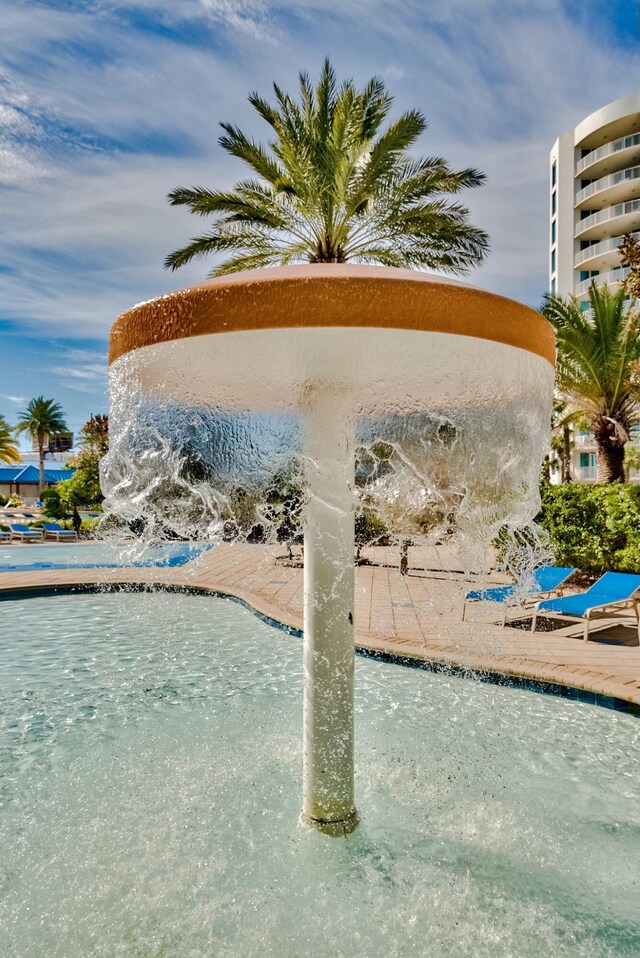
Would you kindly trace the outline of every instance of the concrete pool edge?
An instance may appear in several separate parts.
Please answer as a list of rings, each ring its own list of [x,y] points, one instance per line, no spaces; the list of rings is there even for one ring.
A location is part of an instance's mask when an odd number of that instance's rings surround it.
[[[640,690],[631,688],[628,694],[608,694],[585,685],[580,686],[530,671],[521,671],[485,664],[481,666],[466,665],[449,657],[420,654],[400,653],[377,643],[363,643],[359,641],[354,644],[355,654],[383,662],[486,683],[547,694],[630,714],[640,716]],[[189,583],[178,583],[150,578],[144,582],[141,578],[115,577],[109,581],[51,582],[4,586],[0,575],[0,602],[56,595],[120,592],[147,592],[160,591],[197,596],[209,596],[234,601],[269,625],[299,638],[303,635],[302,629],[292,620],[281,614],[277,616],[255,595],[241,595],[232,590]],[[149,573],[159,571],[155,568],[143,570]],[[123,570],[139,573],[140,569]]]

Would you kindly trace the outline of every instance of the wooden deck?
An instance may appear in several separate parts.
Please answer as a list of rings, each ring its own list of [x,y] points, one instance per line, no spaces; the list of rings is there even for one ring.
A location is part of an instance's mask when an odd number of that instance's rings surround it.
[[[563,685],[616,698],[640,707],[640,648],[634,614],[601,621],[593,630],[589,643],[582,642],[582,623],[532,635],[527,629],[502,628],[496,607],[481,603],[470,605],[465,623],[461,621],[463,595],[473,586],[443,549],[420,547],[410,550],[410,574],[402,578],[395,566],[397,552],[378,548],[364,553],[376,564],[359,566],[356,577],[355,642],[363,648],[481,672],[520,676],[532,680]],[[244,600],[258,612],[296,629],[302,629],[303,569],[282,559],[282,549],[255,545],[221,544],[187,565],[176,569],[86,569],[1,572],[0,594],[86,584],[172,586],[223,593]]]

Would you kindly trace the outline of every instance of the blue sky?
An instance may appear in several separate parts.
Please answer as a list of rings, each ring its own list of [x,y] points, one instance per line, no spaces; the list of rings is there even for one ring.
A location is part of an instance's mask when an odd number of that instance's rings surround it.
[[[250,89],[269,94],[271,81],[293,88],[300,68],[315,76],[327,54],[340,72],[362,82],[379,73],[395,95],[397,110],[419,107],[430,121],[420,152],[443,155],[459,167],[475,166],[487,172],[487,185],[465,196],[475,222],[490,232],[493,250],[485,266],[469,275],[470,282],[537,306],[546,285],[548,152],[556,136],[602,105],[632,92],[637,83],[638,0],[263,0],[57,0],[0,0],[0,412],[14,423],[17,411],[35,394],[57,399],[75,431],[92,412],[106,411],[106,350],[109,325],[124,308],[173,288],[202,280],[208,269],[204,260],[171,275],[162,269],[163,258],[202,225],[166,203],[166,194],[177,185],[231,186],[244,171],[217,147],[218,122],[231,121],[258,137],[264,132],[245,99]]]

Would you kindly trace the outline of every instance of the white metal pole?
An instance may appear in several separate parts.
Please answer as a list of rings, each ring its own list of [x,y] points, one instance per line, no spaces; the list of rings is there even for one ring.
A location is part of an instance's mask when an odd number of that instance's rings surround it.
[[[302,823],[328,834],[345,835],[358,825],[354,797],[354,662],[353,637],[354,571],[354,522],[353,499],[354,469],[354,427],[349,397],[336,385],[320,384],[309,393],[305,419],[308,504],[304,543],[304,724],[303,741],[304,759]]]

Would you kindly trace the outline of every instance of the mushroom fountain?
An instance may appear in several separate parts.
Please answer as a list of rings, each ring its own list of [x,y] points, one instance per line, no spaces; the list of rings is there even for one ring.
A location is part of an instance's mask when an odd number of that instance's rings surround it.
[[[349,833],[358,823],[354,792],[354,505],[359,494],[355,476],[356,451],[382,444],[393,452],[395,465],[370,484],[366,495],[394,533],[419,534],[429,510],[453,517],[456,537],[468,545],[490,541],[503,526],[527,524],[537,512],[539,468],[547,446],[554,376],[554,335],[548,323],[532,309],[490,293],[433,275],[389,268],[330,264],[266,269],[230,275],[144,303],[123,314],[112,327],[110,345],[111,451],[103,480],[110,510],[131,516],[131,503],[142,508],[158,482],[148,477],[171,445],[174,426],[179,433],[190,421],[196,434],[203,409],[213,423],[211,487],[216,497],[216,483],[251,475],[258,484],[292,456],[302,463],[304,475],[304,770],[301,820],[305,825],[335,836]]]

